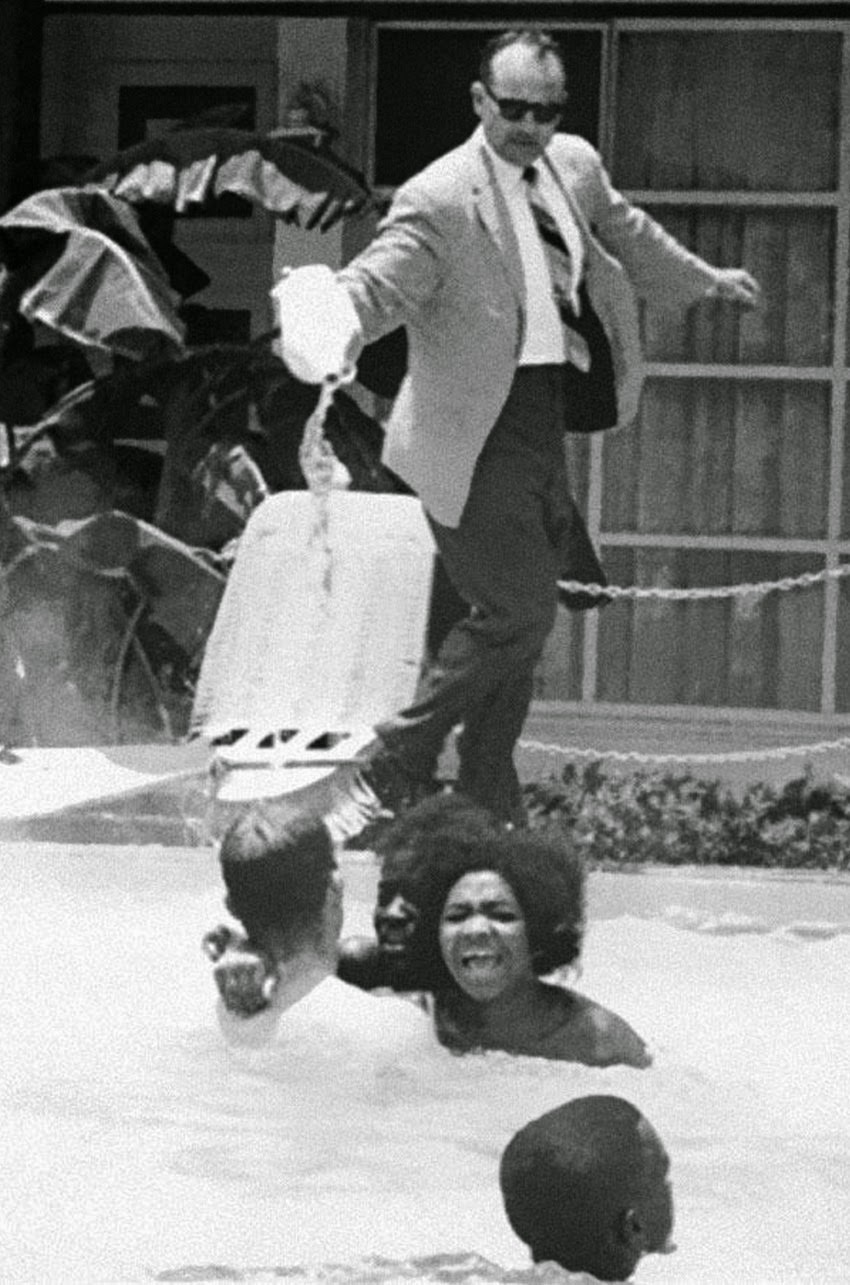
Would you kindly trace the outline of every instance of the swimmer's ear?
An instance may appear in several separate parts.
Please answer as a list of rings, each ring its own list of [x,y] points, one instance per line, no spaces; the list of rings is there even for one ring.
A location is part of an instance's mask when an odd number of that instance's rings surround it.
[[[640,1216],[634,1208],[629,1208],[620,1212],[615,1221],[614,1233],[619,1244],[640,1255],[644,1252],[645,1240],[644,1228]]]
[[[326,913],[333,917],[337,934],[341,931],[343,911],[343,896],[344,882],[341,875],[338,871],[334,871],[328,884],[325,903]]]

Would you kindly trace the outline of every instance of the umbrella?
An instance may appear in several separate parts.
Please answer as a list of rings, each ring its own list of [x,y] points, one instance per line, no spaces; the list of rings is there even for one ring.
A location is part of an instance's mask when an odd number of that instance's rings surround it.
[[[106,189],[132,204],[162,203],[181,213],[201,208],[226,193],[236,194],[285,220],[326,231],[342,218],[364,209],[373,199],[365,179],[323,144],[318,147],[281,130],[263,133],[221,126],[179,128],[124,149],[86,174],[85,183]]]
[[[135,359],[180,352],[183,348],[183,329],[176,310],[176,301],[162,267],[140,229],[135,213],[127,204],[104,191],[62,187],[34,194],[0,218],[0,316],[17,312],[26,319],[87,348],[116,353]]]

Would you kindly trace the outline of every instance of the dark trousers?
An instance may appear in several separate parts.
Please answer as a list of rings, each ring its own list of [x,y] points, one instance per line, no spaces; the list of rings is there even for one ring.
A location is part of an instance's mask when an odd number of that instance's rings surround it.
[[[524,723],[533,692],[534,669],[556,617],[558,575],[574,523],[563,450],[564,414],[563,368],[558,366],[519,367],[507,401],[477,462],[468,499],[458,528],[446,527],[428,517],[448,577],[469,607],[469,614],[449,631],[414,703],[376,729],[384,743],[415,776],[431,776],[446,737],[457,724],[464,725],[458,744],[460,767],[458,789],[507,820],[522,821],[525,817],[512,753]]]

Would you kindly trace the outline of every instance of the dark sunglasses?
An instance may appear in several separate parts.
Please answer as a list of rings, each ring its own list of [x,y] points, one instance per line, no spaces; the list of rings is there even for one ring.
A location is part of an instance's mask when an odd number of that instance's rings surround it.
[[[495,95],[487,84],[482,81],[483,88],[492,101],[496,104],[500,115],[508,122],[516,123],[520,121],[530,112],[535,122],[539,124],[551,124],[558,120],[563,114],[565,106],[565,100],[559,102],[545,103],[512,98],[500,98]]]

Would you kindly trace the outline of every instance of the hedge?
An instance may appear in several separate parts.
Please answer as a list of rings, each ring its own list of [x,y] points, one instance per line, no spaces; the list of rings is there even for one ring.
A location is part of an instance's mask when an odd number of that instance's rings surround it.
[[[531,826],[566,831],[584,852],[591,868],[620,868],[637,864],[749,866],[847,871],[850,867],[850,782],[813,783],[810,771],[778,789],[760,782],[737,794],[717,780],[701,780],[691,775],[643,771],[621,774],[606,771],[597,763],[582,767],[569,763],[560,775],[524,787]]]

